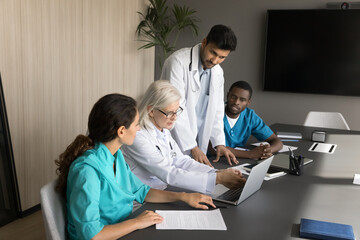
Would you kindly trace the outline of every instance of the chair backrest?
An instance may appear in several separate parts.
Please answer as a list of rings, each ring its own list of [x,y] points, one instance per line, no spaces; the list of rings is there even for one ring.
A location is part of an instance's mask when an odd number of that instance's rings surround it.
[[[55,190],[56,182],[57,184],[57,179],[42,187],[40,191],[41,202],[42,212],[47,240],[63,240],[67,239],[67,232],[66,228],[67,224],[66,217],[66,206],[65,199]]]
[[[350,130],[350,129],[345,119],[341,113],[337,112],[324,112],[310,111],[307,115],[306,120],[305,118],[304,126],[318,127],[329,128],[339,129]]]

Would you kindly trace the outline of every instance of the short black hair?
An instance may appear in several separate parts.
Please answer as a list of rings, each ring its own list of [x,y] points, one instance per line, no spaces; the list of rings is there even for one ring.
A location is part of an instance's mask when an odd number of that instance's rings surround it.
[[[239,88],[249,91],[250,96],[249,99],[251,99],[252,95],[252,88],[248,82],[244,81],[238,81],[234,83],[230,86],[229,93],[234,87]]]
[[[219,24],[212,27],[206,38],[207,42],[207,44],[212,43],[214,43],[219,49],[226,50],[235,51],[237,44],[237,39],[233,31],[228,27],[224,25]]]

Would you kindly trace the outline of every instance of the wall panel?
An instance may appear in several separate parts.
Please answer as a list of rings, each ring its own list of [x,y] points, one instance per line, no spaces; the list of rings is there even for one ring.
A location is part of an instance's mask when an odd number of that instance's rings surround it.
[[[90,109],[97,99],[106,94],[116,92],[123,93],[137,98],[153,80],[154,70],[154,50],[137,51],[140,43],[136,41],[135,30],[139,20],[136,12],[145,9],[146,0],[108,0],[104,1],[90,0],[0,0],[0,34],[0,68],[3,78],[17,171],[22,209],[25,210],[39,203],[39,190],[43,185],[56,177],[54,160],[79,133],[86,134],[87,120]]]

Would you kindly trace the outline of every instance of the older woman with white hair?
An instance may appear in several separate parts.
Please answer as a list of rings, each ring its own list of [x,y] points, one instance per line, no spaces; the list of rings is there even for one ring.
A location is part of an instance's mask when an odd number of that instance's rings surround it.
[[[123,154],[132,171],[143,183],[147,184],[153,188],[164,189],[169,185],[203,193],[209,194],[213,193],[216,184],[222,184],[230,188],[238,188],[244,185],[245,180],[239,171],[234,169],[218,170],[196,161],[190,157],[182,153],[177,144],[172,137],[169,131],[174,125],[178,115],[182,113],[182,109],[179,105],[180,98],[180,94],[176,88],[168,81],[164,80],[159,80],[152,83],[147,90],[139,105],[140,125],[141,129],[136,135],[133,145],[122,147]]]

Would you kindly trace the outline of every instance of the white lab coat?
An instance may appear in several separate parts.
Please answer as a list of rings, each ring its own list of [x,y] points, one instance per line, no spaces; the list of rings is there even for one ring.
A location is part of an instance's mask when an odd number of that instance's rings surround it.
[[[191,48],[184,48],[177,51],[170,56],[165,62],[162,70],[161,79],[168,80],[178,89],[181,95],[180,105],[184,108],[183,112],[177,119],[176,125],[171,131],[174,138],[184,153],[189,154],[191,149],[197,146],[206,154],[208,145],[210,139],[212,146],[225,145],[225,139],[223,123],[224,109],[224,83],[223,70],[219,65],[215,65],[211,70],[211,76],[208,100],[208,105],[204,122],[204,127],[202,132],[198,132],[197,123],[197,117],[195,109],[200,95],[199,62],[200,44],[193,46],[191,67],[190,63]],[[196,140],[198,136],[198,143]]]
[[[213,192],[216,182],[216,170],[204,164],[197,162],[188,156],[183,154],[167,129],[164,129],[166,136],[166,142],[170,144],[164,145],[163,141],[158,138],[156,131],[153,126],[152,128],[144,129],[137,132],[133,145],[129,146],[123,145],[121,148],[125,159],[133,173],[144,183],[153,188],[161,189],[165,189],[168,184],[172,186],[178,187],[198,192],[211,194]],[[174,154],[177,156],[172,157]]]

